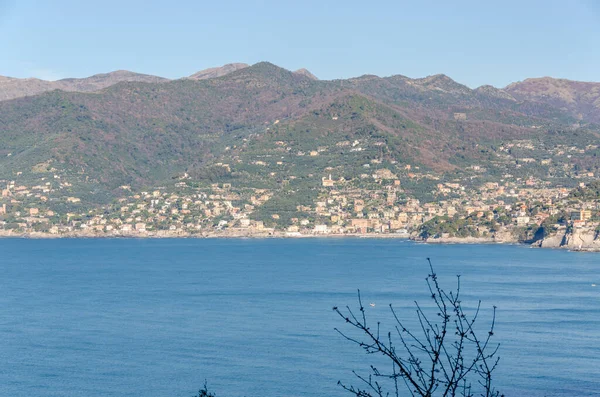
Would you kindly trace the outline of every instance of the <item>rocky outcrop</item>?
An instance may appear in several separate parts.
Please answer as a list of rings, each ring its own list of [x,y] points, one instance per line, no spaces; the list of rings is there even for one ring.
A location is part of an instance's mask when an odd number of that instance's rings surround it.
[[[425,240],[426,243],[441,244],[482,244],[493,243],[498,242],[494,238],[488,237],[433,237]]]
[[[560,248],[563,244],[563,243],[565,236],[564,234],[556,234],[558,235],[549,236],[533,244],[537,244],[537,246],[544,248]]]
[[[542,248],[558,248],[567,249],[575,251],[600,251],[600,235],[595,229],[589,228],[575,228],[558,231],[559,233],[546,237],[534,243],[533,245]]]
[[[410,236],[410,240],[420,241],[428,243],[445,244],[479,244],[502,243],[520,243],[512,227],[502,227],[494,233],[489,235],[476,237],[470,236],[463,237],[451,236],[446,233],[434,237],[432,236],[426,239],[419,236],[417,231],[413,231]]]
[[[508,228],[504,227],[499,230],[493,235],[494,242],[501,243],[515,243],[519,242],[517,236],[515,236],[514,231],[512,228]]]

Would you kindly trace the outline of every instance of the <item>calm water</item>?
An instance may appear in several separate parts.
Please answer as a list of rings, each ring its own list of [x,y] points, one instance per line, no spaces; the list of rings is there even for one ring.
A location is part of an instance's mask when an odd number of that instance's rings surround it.
[[[358,287],[367,301],[377,304],[367,310],[371,318],[389,321],[387,303],[393,303],[407,320],[413,317],[412,301],[427,302],[425,257],[431,257],[444,287],[453,287],[456,273],[462,274],[463,302],[472,306],[481,298],[485,312],[498,305],[496,340],[501,343],[501,364],[496,376],[497,385],[511,396],[600,396],[600,255],[524,248],[517,246],[430,246],[401,241],[368,239],[236,240],[1,240],[0,253],[0,396],[191,396],[206,380],[219,397],[266,396],[347,396],[336,384],[338,380],[353,381],[351,370],[367,370],[372,358],[338,336],[332,328],[343,325],[331,310],[332,306],[354,304]]]

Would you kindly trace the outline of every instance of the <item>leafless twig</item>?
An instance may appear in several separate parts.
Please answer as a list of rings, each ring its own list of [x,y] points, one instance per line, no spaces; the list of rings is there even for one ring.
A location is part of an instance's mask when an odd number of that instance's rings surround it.
[[[347,305],[343,311],[336,307],[332,308],[359,336],[336,329],[344,338],[360,346],[366,353],[382,355],[391,365],[391,372],[381,371],[371,364],[371,372],[367,377],[354,373],[361,383],[357,386],[340,384],[344,389],[358,397],[389,396],[400,396],[400,379],[412,396],[453,396],[473,397],[477,395],[484,397],[501,397],[500,393],[492,386],[492,375],[499,362],[498,352],[499,344],[492,344],[491,339],[494,334],[496,309],[494,305],[490,329],[484,337],[478,337],[474,326],[480,312],[481,302],[479,302],[474,313],[470,315],[466,313],[459,298],[461,289],[460,276],[457,276],[457,285],[455,291],[446,292],[440,285],[430,259],[427,259],[431,273],[425,278],[436,313],[435,319],[415,301],[416,312],[419,328],[416,332],[405,327],[395,309],[390,304],[390,309],[395,322],[394,329],[381,336],[379,321],[375,330],[369,327],[360,292],[358,290],[358,315]],[[387,385],[392,391],[384,391]]]

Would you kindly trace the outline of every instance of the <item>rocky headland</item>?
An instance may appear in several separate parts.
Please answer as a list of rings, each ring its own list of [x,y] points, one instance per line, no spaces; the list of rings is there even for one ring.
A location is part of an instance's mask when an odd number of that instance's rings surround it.
[[[565,228],[557,233],[546,237],[533,243],[533,246],[544,248],[558,248],[576,251],[600,251],[600,234],[596,229],[590,228]]]

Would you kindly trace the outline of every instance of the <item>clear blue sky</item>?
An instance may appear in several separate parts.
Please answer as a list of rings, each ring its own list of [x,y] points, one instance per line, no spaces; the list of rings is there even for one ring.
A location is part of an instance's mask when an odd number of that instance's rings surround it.
[[[384,76],[400,74],[415,78],[442,72],[472,88],[487,83],[500,87],[528,77],[550,76],[589,81],[600,81],[600,1],[590,0],[427,1],[281,0],[211,1],[193,0],[171,1],[137,0],[0,0],[0,75],[52,79],[84,76],[121,69],[175,78],[186,76],[205,68],[232,62],[253,63],[266,60],[291,70],[305,67],[322,79],[346,78],[367,74]]]

